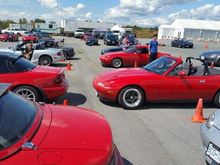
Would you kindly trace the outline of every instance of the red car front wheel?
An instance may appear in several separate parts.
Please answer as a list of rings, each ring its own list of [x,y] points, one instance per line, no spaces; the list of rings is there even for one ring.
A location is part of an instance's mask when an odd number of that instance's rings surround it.
[[[135,86],[131,86],[127,87],[121,90],[120,94],[119,92],[118,101],[120,105],[122,105],[123,108],[128,109],[136,109],[141,106],[144,100],[144,92],[139,88]]]

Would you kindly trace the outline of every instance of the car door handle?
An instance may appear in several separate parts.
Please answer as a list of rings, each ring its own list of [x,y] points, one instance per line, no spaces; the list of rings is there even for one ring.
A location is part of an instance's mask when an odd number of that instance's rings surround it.
[[[198,82],[202,83],[205,83],[205,80],[201,80]]]

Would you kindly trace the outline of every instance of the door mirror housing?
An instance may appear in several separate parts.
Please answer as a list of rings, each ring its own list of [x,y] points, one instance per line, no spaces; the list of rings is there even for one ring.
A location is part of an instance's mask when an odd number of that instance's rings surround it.
[[[186,76],[186,72],[184,71],[179,71],[178,74],[179,77],[182,78]]]

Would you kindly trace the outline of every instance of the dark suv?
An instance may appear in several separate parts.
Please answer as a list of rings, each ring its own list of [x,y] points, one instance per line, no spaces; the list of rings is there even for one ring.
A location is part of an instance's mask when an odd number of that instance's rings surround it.
[[[179,38],[177,39],[176,39],[172,41],[171,42],[171,47],[187,48],[193,48],[193,43],[185,38]]]

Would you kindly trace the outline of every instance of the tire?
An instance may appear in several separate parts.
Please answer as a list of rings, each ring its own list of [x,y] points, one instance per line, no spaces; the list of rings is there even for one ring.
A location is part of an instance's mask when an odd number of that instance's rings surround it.
[[[220,67],[220,58],[217,62],[216,66]]]
[[[117,58],[116,58],[112,60],[111,65],[111,66],[115,68],[119,68],[122,67],[123,64],[121,59]]]
[[[218,108],[220,108],[220,89],[216,94],[213,101],[214,105]]]
[[[130,86],[128,87],[127,87],[121,90],[118,97],[118,101],[121,106],[125,109],[135,109],[139,108],[142,104],[144,100],[144,95],[143,91],[139,88],[134,86]]]
[[[39,65],[43,65],[47,66],[51,65],[52,61],[51,57],[48,55],[44,55],[39,58],[39,63],[38,61]]]
[[[69,57],[67,52],[63,51],[64,58],[67,60],[71,58]]]
[[[13,90],[13,91],[18,94],[27,99],[34,102],[38,102],[42,100],[41,99],[39,92],[34,87],[28,86],[20,86],[16,88]]]

